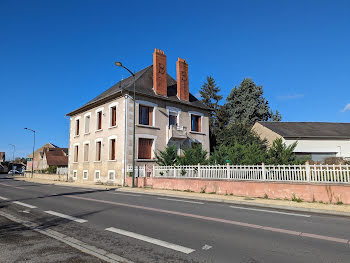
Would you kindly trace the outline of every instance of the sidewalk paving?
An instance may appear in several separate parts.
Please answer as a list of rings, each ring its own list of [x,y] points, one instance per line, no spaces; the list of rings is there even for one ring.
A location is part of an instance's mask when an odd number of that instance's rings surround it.
[[[34,179],[15,176],[14,179],[28,181],[37,183],[58,185],[74,187],[78,187],[96,189],[110,189],[108,190],[116,189],[116,191],[129,192],[172,197],[200,200],[214,202],[220,202],[250,206],[260,207],[281,209],[295,211],[300,211],[317,213],[333,215],[350,216],[350,205],[340,205],[320,203],[314,202],[315,203],[307,202],[297,202],[286,200],[264,199],[265,198],[246,197],[227,195],[210,194],[204,193],[186,192],[174,190],[166,190],[147,188],[135,188],[115,186],[100,185],[96,185],[92,183],[64,182],[47,180],[34,178]]]

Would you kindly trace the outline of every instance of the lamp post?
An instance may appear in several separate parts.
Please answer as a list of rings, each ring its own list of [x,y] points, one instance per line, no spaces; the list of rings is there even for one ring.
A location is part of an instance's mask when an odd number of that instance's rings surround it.
[[[15,151],[15,145],[13,144],[8,144],[13,147],[13,163],[15,159],[15,157],[14,159]]]
[[[133,142],[132,167],[132,187],[136,186],[135,185],[135,123],[136,105],[136,97],[135,93],[136,87],[136,83],[135,74],[130,70],[127,67],[123,66],[121,62],[115,62],[115,65],[123,68],[127,70],[133,77]]]
[[[34,142],[33,143],[33,151],[32,156],[33,154],[32,159],[32,177],[33,179],[34,169],[34,158],[35,142],[35,133],[36,131],[32,129],[28,128],[23,128],[26,130],[32,131],[33,133]]]

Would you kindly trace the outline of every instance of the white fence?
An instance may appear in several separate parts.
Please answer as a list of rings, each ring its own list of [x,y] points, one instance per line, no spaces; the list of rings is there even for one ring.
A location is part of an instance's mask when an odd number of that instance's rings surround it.
[[[61,175],[68,175],[68,167],[57,167],[57,169],[56,174]]]
[[[267,165],[205,165],[183,166],[153,166],[153,177],[160,178],[189,178],[225,180],[238,180],[261,181],[301,182],[320,183],[339,183],[350,184],[350,165]]]
[[[138,177],[145,177],[146,175],[146,166],[135,166],[135,176]],[[128,165],[127,169],[127,173],[128,172],[132,173],[132,165]]]

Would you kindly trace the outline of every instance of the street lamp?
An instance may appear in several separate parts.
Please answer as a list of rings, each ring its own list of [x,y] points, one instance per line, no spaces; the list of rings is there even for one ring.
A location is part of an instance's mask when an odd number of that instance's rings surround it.
[[[23,128],[26,130],[32,131],[33,133],[34,142],[33,143],[33,151],[32,155],[33,153],[32,160],[32,177],[33,179],[34,169],[34,158],[35,142],[35,133],[36,131],[32,129],[28,128]]]
[[[13,163],[15,159],[15,157],[14,159],[15,151],[15,145],[13,144],[8,144],[13,147]]]
[[[135,74],[130,70],[124,66],[123,66],[121,62],[118,61],[114,63],[116,66],[121,67],[127,70],[133,77],[133,148],[132,167],[132,187],[136,186],[135,185],[135,121],[136,103],[136,97],[135,93],[136,87],[136,83]]]

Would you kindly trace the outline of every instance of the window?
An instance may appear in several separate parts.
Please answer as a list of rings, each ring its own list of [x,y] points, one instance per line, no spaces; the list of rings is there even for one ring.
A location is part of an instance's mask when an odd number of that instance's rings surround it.
[[[110,108],[110,119],[111,117],[110,122],[110,126],[112,127],[116,126],[116,111],[117,113],[116,108],[116,106],[114,106]]]
[[[110,139],[110,144],[109,142],[110,149],[109,153],[110,157],[109,155],[109,160],[116,160],[116,139]]]
[[[90,115],[86,115],[88,116],[85,116],[85,132],[86,134],[90,132]]]
[[[84,162],[88,162],[89,160],[89,143],[85,143],[84,146]]]
[[[197,115],[191,114],[191,131],[200,132],[201,132],[201,116]]]
[[[152,126],[153,124],[152,116],[153,114],[153,107],[143,106],[145,105],[140,105],[139,108],[139,124],[146,125],[148,125]]]
[[[99,171],[95,171],[95,180],[100,180],[100,171],[98,170]]]
[[[115,180],[115,171],[113,170],[109,170],[108,173],[108,180],[113,181]]]
[[[73,179],[76,180],[77,178],[77,170],[73,170]]]
[[[96,144],[96,161],[101,161],[101,151],[102,143],[101,141],[97,141]]]
[[[177,120],[177,113],[174,113],[170,112],[169,115],[169,126],[172,125],[176,126],[178,125]]]
[[[80,146],[76,145],[74,147],[74,162],[78,162],[78,147]]]
[[[152,155],[152,149],[153,139],[151,139],[139,138],[138,153],[138,159],[151,159]]]
[[[83,179],[86,180],[88,179],[88,172],[89,171],[85,170],[83,172]]]
[[[96,118],[97,116],[97,130],[101,130],[102,128],[102,111],[98,111],[97,114]]]
[[[75,135],[78,136],[79,135],[80,125],[80,119],[78,119],[74,122],[76,122],[76,126],[74,127],[76,128]]]

